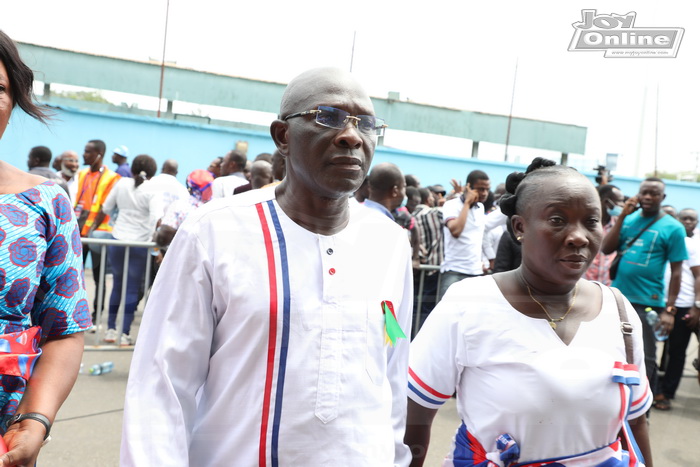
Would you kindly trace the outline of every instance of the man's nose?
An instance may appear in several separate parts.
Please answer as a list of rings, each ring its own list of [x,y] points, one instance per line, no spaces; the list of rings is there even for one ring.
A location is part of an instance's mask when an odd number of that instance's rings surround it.
[[[363,142],[360,132],[355,123],[352,119],[348,119],[345,123],[344,127],[340,130],[338,132],[335,138],[336,144],[354,149],[358,149],[362,146]]]

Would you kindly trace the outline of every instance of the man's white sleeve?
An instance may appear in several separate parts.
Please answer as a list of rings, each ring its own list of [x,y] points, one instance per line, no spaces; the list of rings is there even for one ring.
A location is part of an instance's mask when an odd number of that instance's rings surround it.
[[[407,386],[409,347],[411,335],[413,307],[413,278],[410,251],[410,246],[406,244],[404,254],[406,258],[404,271],[396,271],[397,274],[403,274],[404,285],[401,305],[397,311],[397,320],[407,338],[397,340],[395,347],[389,349],[388,355],[387,372],[392,390],[392,423],[394,427],[395,445],[395,458],[394,465],[399,466],[408,466],[412,458],[410,450],[403,442],[406,422],[407,400]]]
[[[140,466],[189,465],[188,448],[196,413],[196,394],[207,378],[212,339],[215,323],[212,301],[211,262],[196,233],[199,223],[185,222],[175,237],[156,279],[145,310],[131,366],[126,394],[121,451],[121,466]]]

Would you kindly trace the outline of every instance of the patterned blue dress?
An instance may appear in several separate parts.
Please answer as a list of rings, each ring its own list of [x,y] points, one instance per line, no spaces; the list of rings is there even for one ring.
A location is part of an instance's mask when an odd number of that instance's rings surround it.
[[[18,194],[0,194],[0,334],[7,334],[26,330],[33,326],[44,326],[43,333],[49,337],[61,336],[83,331],[92,326],[84,280],[81,241],[74,214],[70,202],[61,188],[50,180]],[[15,375],[1,374],[0,379],[0,420],[4,420],[15,412],[26,386],[25,379]],[[21,365],[27,357],[9,355],[8,349],[0,347],[0,357],[18,359]],[[0,426],[0,432],[4,432],[4,422]]]

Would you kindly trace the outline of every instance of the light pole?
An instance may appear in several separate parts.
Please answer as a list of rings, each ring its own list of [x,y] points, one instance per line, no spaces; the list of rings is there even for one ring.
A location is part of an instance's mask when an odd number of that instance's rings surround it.
[[[164,77],[165,63],[165,59],[167,39],[168,20],[169,14],[169,0],[166,0],[165,30],[164,33],[163,46],[163,50],[161,64],[161,68],[159,90],[159,96],[157,118],[161,118],[161,110],[163,89]]]

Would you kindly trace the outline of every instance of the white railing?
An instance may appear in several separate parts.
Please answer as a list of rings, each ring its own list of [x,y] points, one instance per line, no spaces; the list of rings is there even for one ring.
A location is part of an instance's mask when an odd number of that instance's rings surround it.
[[[132,242],[113,239],[82,238],[83,247],[87,248],[91,245],[99,245],[102,258],[95,292],[97,296],[96,315],[94,333],[86,332],[85,341],[86,348],[100,348],[106,346],[101,342],[108,327],[101,327],[103,320],[105,294],[107,253],[107,246],[120,246],[125,248],[120,303],[117,314],[116,323],[116,329],[121,330],[124,320],[129,261],[129,253],[131,248],[152,248],[158,246],[153,242]],[[151,272],[153,257],[149,254],[147,258],[146,268],[144,276],[144,304],[146,303],[150,289],[151,281]],[[117,336],[117,343],[109,345],[109,347],[119,347],[120,331]],[[89,300],[89,303],[93,304],[95,300]]]

